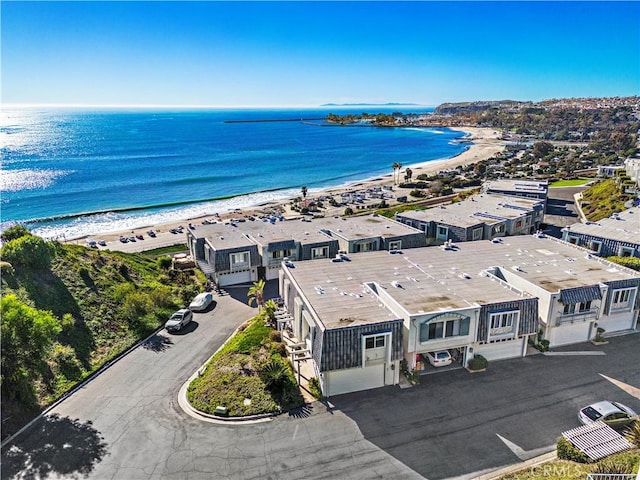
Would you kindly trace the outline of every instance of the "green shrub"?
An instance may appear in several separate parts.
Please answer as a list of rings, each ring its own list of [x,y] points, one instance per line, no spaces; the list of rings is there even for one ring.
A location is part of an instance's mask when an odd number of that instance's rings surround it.
[[[172,258],[168,256],[160,256],[156,261],[158,267],[162,270],[167,270],[171,268],[172,266]]]
[[[344,215],[347,216],[353,215],[354,212],[352,208],[351,207],[347,207],[346,209],[345,207]]]
[[[557,455],[559,459],[568,460],[573,461],[579,463],[590,463],[591,461],[586,455],[577,448],[570,442],[563,437],[560,437],[557,442]]]
[[[286,345],[282,342],[272,342],[269,347],[269,352],[273,355],[277,355],[281,357],[286,357],[288,354],[286,347]]]
[[[16,225],[6,230],[0,235],[0,239],[1,239],[3,243],[7,243],[13,240],[26,236],[30,236],[31,234],[28,229],[21,225]]]
[[[280,331],[274,330],[269,333],[269,339],[273,342],[281,342],[282,340],[282,335]]]
[[[52,257],[52,250],[49,244],[41,238],[35,236],[27,235],[12,240],[6,243],[0,252],[3,260],[16,267],[49,268]]]
[[[310,393],[317,399],[322,399],[323,397],[320,384],[319,379],[315,377],[311,377],[313,378],[310,378],[308,384]]]
[[[613,256],[606,259],[612,262],[634,270],[640,271],[640,258],[636,257],[627,257]]]
[[[632,452],[620,452],[622,453],[615,454],[605,458],[597,462],[592,471],[592,473],[603,474],[629,474],[636,473],[639,460],[639,454]]]
[[[479,354],[476,354],[473,359],[470,360],[468,364],[470,370],[481,370],[487,368],[488,364],[488,360],[483,356]]]

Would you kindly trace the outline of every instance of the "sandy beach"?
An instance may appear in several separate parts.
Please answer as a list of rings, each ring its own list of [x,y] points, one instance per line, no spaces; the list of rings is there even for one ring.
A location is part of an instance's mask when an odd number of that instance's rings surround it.
[[[250,215],[257,216],[278,212],[287,219],[299,217],[299,213],[289,209],[290,199],[282,201],[268,203],[197,218],[188,218],[167,223],[146,226],[126,231],[96,233],[87,237],[83,237],[73,240],[74,243],[84,243],[88,238],[105,241],[106,245],[98,248],[132,252],[138,252],[168,246],[185,243],[185,233],[172,233],[171,230],[181,226],[186,230],[190,223],[197,226],[205,222],[223,222],[233,218],[245,217]],[[403,166],[400,173],[401,178],[407,166],[411,168],[414,178],[421,174],[430,175],[468,165],[490,158],[504,149],[505,144],[497,130],[487,128],[465,127],[455,129],[465,132],[470,143],[467,150],[452,158]],[[342,193],[360,191],[381,187],[389,196],[386,203],[393,204],[397,196],[406,196],[408,192],[394,185],[394,175],[390,168],[390,174],[356,182],[340,187],[332,187],[307,195],[308,200],[325,196],[341,197]],[[324,215],[341,215],[346,207],[330,207],[324,202],[326,208],[321,210]],[[123,236],[128,238],[139,234],[144,238],[135,242],[122,243],[119,239]],[[147,234],[151,229],[157,236],[151,237]]]

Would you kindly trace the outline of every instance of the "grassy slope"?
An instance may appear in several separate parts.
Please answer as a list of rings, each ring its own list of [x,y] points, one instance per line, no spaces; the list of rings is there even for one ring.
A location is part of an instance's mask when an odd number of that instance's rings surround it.
[[[616,185],[613,179],[607,179],[586,189],[583,193],[583,210],[586,216],[589,221],[596,221],[610,216],[615,212],[619,212],[625,210],[624,203],[632,196],[623,194]]]
[[[4,388],[2,394],[2,418],[10,420],[3,424],[3,437],[113,358],[159,327],[173,310],[184,305],[184,301],[199,290],[188,275],[159,271],[155,261],[136,254],[99,251],[76,245],[55,244],[55,253],[50,269],[34,271],[27,268],[16,269],[14,273],[2,270],[2,295],[14,293],[21,302],[36,308],[50,311],[59,319],[73,317],[57,338],[48,360],[49,371],[43,372],[36,383],[34,398],[14,400],[8,398]]]

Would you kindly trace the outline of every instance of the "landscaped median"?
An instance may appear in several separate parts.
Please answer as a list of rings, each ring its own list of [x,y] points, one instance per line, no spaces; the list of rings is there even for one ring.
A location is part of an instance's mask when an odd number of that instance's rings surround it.
[[[287,354],[287,350],[279,332],[264,321],[268,318],[265,314],[259,314],[241,326],[233,337],[214,355],[196,378],[192,380],[187,390],[187,398],[193,408],[206,414],[239,417],[279,413],[305,405],[304,401],[294,376],[294,372]]]

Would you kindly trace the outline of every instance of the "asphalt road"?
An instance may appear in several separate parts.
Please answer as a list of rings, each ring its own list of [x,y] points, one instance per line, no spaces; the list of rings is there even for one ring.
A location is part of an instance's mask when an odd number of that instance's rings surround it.
[[[182,383],[218,348],[236,327],[254,313],[242,300],[241,292],[217,298],[218,304],[212,312],[196,315],[192,326],[176,336],[161,331],[62,402],[2,450],[2,478],[179,479],[354,479],[471,478],[481,471],[494,469],[549,450],[562,431],[578,426],[577,409],[602,398],[617,399],[640,411],[640,401],[598,375],[602,373],[639,388],[640,384],[640,334],[613,338],[610,344],[597,348],[604,356],[552,356],[534,355],[521,359],[492,362],[486,372],[471,374],[462,369],[423,376],[421,384],[409,389],[390,387],[335,397],[266,422],[237,425],[209,423],[188,416],[179,406],[177,396]],[[589,344],[581,344],[568,350],[597,350]],[[510,449],[498,435],[518,446]]]

